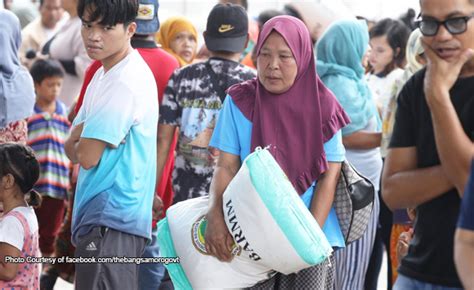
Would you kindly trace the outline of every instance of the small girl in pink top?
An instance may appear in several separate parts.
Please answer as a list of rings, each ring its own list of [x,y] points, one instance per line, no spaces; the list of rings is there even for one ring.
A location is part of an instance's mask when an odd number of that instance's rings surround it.
[[[15,143],[0,144],[0,200],[3,204],[3,215],[0,219],[0,290],[7,289],[11,290],[18,289],[39,289],[40,264],[36,263],[28,263],[29,257],[40,257],[38,242],[38,223],[32,206],[39,205],[41,198],[39,194],[31,189],[39,177],[39,164],[31,148]],[[28,203],[25,197],[29,195]]]

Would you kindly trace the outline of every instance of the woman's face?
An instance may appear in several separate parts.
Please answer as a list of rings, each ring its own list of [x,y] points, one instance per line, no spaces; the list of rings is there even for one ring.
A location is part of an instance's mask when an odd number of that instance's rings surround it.
[[[383,72],[386,66],[391,63],[394,57],[394,52],[388,43],[386,35],[378,37],[373,37],[370,41],[371,51],[369,57],[369,62],[373,69],[375,74]]]
[[[170,47],[174,53],[175,53],[187,62],[190,63],[194,59],[195,53],[197,47],[197,43],[195,38],[193,34],[187,31],[183,31],[178,33],[170,43]]]
[[[293,84],[296,78],[298,69],[296,61],[291,50],[282,36],[276,32],[272,32],[267,38],[264,43],[257,58],[257,71],[259,80],[266,90],[274,94],[280,94],[289,90]]]

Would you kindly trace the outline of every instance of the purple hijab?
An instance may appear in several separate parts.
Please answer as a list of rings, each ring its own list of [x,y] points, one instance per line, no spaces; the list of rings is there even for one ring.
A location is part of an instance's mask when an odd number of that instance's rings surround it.
[[[283,37],[294,55],[298,69],[295,81],[289,90],[280,94],[273,94],[266,90],[257,78],[233,86],[227,91],[244,116],[253,123],[251,141],[252,152],[258,146],[265,147],[270,145],[270,151],[284,171],[299,194],[304,193],[308,188],[328,167],[323,145],[327,141],[340,129],[350,122],[348,117],[332,93],[327,89],[316,75],[315,62],[312,43],[309,32],[303,22],[291,16],[279,16],[271,19],[263,27],[256,45],[259,54],[263,44],[271,32],[275,31]]]

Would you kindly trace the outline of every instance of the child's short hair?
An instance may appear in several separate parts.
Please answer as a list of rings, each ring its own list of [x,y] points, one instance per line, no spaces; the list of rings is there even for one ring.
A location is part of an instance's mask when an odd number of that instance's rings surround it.
[[[32,189],[39,177],[40,170],[40,166],[31,148],[17,143],[4,143],[0,145],[0,178],[10,173],[14,178],[16,183],[24,195],[29,194],[30,198],[28,202],[30,206],[38,206],[41,201],[40,195]]]
[[[134,21],[138,12],[138,0],[79,0],[77,8],[78,14],[82,21],[92,22],[99,21],[99,24],[106,26],[114,26],[121,23],[127,25]],[[90,13],[88,19],[84,19],[84,14],[86,10]]]
[[[49,59],[45,60],[40,59],[34,62],[30,70],[30,73],[35,83],[39,84],[45,79],[51,77],[59,77],[64,78],[64,73],[62,67],[60,63],[54,60]]]

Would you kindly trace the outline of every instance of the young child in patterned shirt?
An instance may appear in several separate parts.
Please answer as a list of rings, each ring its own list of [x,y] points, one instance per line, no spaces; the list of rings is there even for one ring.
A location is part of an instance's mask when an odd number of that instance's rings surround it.
[[[0,145],[0,201],[3,205],[3,215],[0,219],[0,289],[39,289],[39,281],[40,263],[28,263],[27,257],[39,257],[38,236],[38,223],[32,206],[39,206],[42,197],[32,189],[39,177],[39,164],[32,150],[26,146],[16,143],[5,143]],[[27,201],[26,195],[30,195]]]
[[[28,120],[28,139],[27,143],[34,151],[40,164],[40,178],[33,188],[43,196],[42,206],[35,210],[39,221],[40,247],[43,256],[51,256],[54,251],[54,242],[64,217],[66,201],[68,197],[69,181],[69,170],[70,162],[65,153],[64,144],[70,129],[70,123],[67,118],[67,111],[65,105],[57,99],[61,90],[64,74],[59,63],[52,60],[38,60],[33,65],[30,71],[34,81],[36,96],[36,101],[33,114]]]

